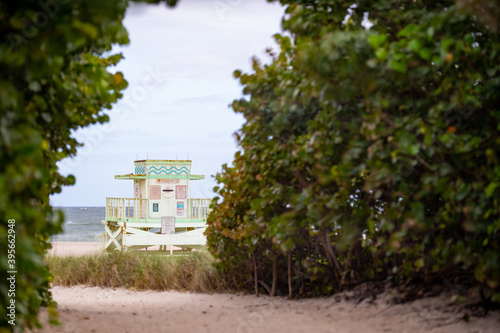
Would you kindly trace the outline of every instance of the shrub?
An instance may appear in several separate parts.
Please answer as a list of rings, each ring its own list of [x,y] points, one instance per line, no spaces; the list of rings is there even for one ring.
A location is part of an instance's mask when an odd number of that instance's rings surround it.
[[[486,300],[500,301],[499,228],[500,168],[499,164],[500,40],[496,27],[483,25],[467,10],[451,1],[358,1],[355,5],[348,1],[283,1],[287,15],[283,20],[284,34],[276,36],[280,52],[269,51],[273,63],[264,66],[254,59],[253,74],[235,73],[249,98],[233,101],[233,109],[245,117],[246,122],[236,135],[241,151],[236,154],[233,166],[225,166],[216,178],[221,185],[215,189],[222,201],[214,200],[207,233],[210,250],[218,260],[220,271],[245,270],[247,278],[273,292],[280,288],[302,295],[329,294],[364,281],[383,280],[422,282],[427,285],[459,276],[475,284]],[[367,30],[362,23],[367,16],[374,26]]]

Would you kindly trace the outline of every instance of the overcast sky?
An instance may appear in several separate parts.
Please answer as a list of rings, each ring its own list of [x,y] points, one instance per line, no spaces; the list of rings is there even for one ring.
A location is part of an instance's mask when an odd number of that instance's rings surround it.
[[[188,159],[192,160],[192,173],[206,175],[206,181],[192,181],[191,198],[212,198],[215,184],[212,176],[221,170],[221,164],[230,164],[237,149],[233,134],[243,123],[242,115],[236,115],[229,106],[233,100],[242,97],[242,86],[231,76],[235,69],[250,72],[252,55],[266,62],[270,59],[264,54],[267,47],[277,48],[272,35],[281,31],[280,22],[285,9],[278,4],[270,4],[263,0],[217,0],[211,1],[181,0],[174,10],[163,5],[131,4],[126,13],[124,24],[129,33],[130,44],[124,47],[116,47],[112,53],[122,52],[125,57],[113,71],[122,71],[129,84],[123,98],[109,113],[111,120],[108,124],[95,126],[78,131],[75,136],[86,145],[79,150],[77,157],[60,162],[60,173],[76,175],[76,184],[51,197],[51,204],[55,206],[105,206],[105,197],[133,197],[133,183],[129,180],[115,180],[113,175],[133,173],[134,169],[133,160],[140,159]]]

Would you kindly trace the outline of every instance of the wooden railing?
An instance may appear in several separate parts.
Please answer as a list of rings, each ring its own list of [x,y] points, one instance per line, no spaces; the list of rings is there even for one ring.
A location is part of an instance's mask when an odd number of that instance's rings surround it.
[[[138,221],[145,219],[144,220],[161,218],[163,214],[162,206],[158,212],[150,213],[148,208],[147,199],[125,198],[106,198],[106,219],[118,221],[125,221],[126,219]],[[189,199],[189,207],[188,218],[207,218],[210,211],[210,207],[211,199]]]
[[[190,199],[190,208],[191,218],[207,218],[210,211],[209,207],[212,199]]]
[[[142,219],[147,219],[148,215],[147,208],[147,199],[127,198],[106,198],[106,218],[117,220],[133,219],[137,220]]]

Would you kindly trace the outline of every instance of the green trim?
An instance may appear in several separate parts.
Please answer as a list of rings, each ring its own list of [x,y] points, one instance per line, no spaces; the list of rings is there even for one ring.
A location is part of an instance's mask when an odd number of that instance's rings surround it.
[[[177,219],[176,217],[176,223],[197,223],[206,222],[206,218],[197,218],[181,219]]]
[[[117,179],[146,179],[146,175],[139,175],[133,174],[130,174],[126,175],[115,175],[114,178]]]
[[[200,180],[205,179],[205,175],[188,175],[190,176],[184,175],[145,175],[130,174],[126,175],[115,175],[114,178],[117,179],[181,179]]]

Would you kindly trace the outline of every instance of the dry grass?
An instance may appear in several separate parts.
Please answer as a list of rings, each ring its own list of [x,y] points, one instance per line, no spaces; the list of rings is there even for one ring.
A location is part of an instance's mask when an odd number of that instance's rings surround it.
[[[66,257],[48,256],[44,259],[53,277],[53,285],[73,286],[78,285],[109,287],[123,287],[138,290],[173,290],[197,292],[215,292],[223,289],[224,284],[220,276],[212,265],[213,259],[207,252],[196,252],[186,256],[147,255],[135,253],[122,253],[116,253],[76,257]]]

